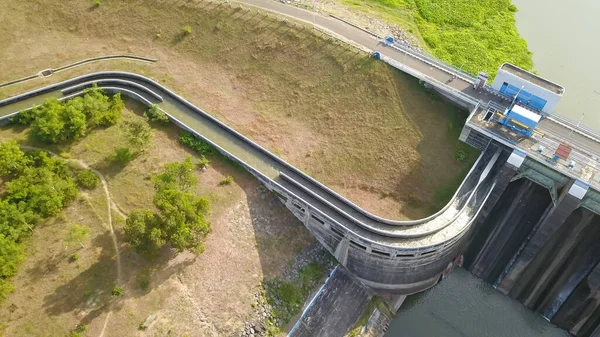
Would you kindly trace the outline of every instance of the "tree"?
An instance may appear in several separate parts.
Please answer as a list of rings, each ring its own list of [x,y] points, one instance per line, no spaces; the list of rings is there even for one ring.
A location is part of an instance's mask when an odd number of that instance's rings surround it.
[[[83,243],[85,241],[89,238],[90,228],[86,226],[73,223],[71,223],[69,227],[69,232],[68,232],[66,241],[68,246],[79,244],[83,248],[85,247]]]
[[[86,90],[83,97],[73,99],[79,104],[81,104],[81,110],[85,115],[88,121],[88,126],[93,127],[114,125],[121,117],[124,105],[119,92],[111,97],[105,94],[105,92],[94,84],[92,88]]]
[[[191,156],[187,156],[183,162],[176,162],[165,164],[163,169],[160,173],[153,177],[153,181],[157,190],[168,189],[176,189],[178,188],[186,190],[197,185],[198,181],[196,176],[194,174],[194,164],[192,163]]]
[[[155,194],[154,203],[160,212],[159,216],[165,238],[172,246],[180,251],[187,249],[201,249],[201,245],[205,237],[210,231],[210,223],[204,219],[209,209],[209,203],[207,199],[203,198],[198,198],[190,193],[172,189],[159,191]]]
[[[153,136],[153,131],[146,121],[142,120],[133,120],[125,122],[128,143],[135,149],[138,151],[142,150],[149,143]]]
[[[10,203],[5,200],[0,200],[0,235],[19,243],[23,238],[31,232],[35,223],[39,220],[31,211],[23,211],[18,208],[16,204]]]
[[[58,141],[62,139],[61,135],[65,127],[65,123],[63,119],[64,111],[64,106],[56,98],[46,99],[46,102],[41,105],[34,108],[32,113],[33,113],[34,118],[31,124],[32,135],[37,138],[45,142],[57,143]]]
[[[199,198],[188,191],[197,184],[197,179],[193,173],[194,165],[189,157],[183,162],[166,164],[162,171],[153,178],[156,192],[153,203],[160,212],[156,214],[148,210],[137,210],[131,213],[126,221],[125,230],[126,236],[125,240],[140,252],[154,254],[163,246],[168,243],[174,248],[180,251],[190,249],[198,252],[203,250],[203,243],[206,237],[211,230],[211,224],[205,218],[209,211],[209,201],[205,198]]]
[[[150,254],[160,249],[166,242],[159,228],[158,229],[157,219],[152,211],[148,210],[133,210],[127,217],[124,229],[125,233],[125,241],[138,251]]]
[[[81,101],[80,97],[67,102],[65,106],[63,113],[63,119],[65,124],[65,128],[62,133],[61,138],[63,140],[75,140],[85,135],[87,130],[87,120],[86,115],[81,111],[83,110]]]
[[[20,173],[26,168],[30,161],[20,149],[16,141],[10,140],[0,143],[0,176],[4,176],[13,175]]]
[[[32,161],[32,165],[25,168],[19,176],[5,184],[5,201],[16,204],[20,211],[26,212],[29,211],[42,217],[47,217],[58,213],[67,203],[75,198],[78,191],[70,170],[62,160],[50,157],[44,152],[39,151],[28,155]]]
[[[12,276],[16,274],[18,266],[23,259],[24,258],[22,246],[9,238],[6,238],[4,235],[0,234],[0,280],[2,280]]]

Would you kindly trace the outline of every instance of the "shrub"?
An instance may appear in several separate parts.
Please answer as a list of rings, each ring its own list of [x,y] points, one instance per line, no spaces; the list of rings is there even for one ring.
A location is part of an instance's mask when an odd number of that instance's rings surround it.
[[[467,159],[468,155],[467,154],[464,150],[460,149],[456,151],[455,156],[457,160],[461,162]]]
[[[80,171],[77,175],[77,183],[82,187],[86,189],[93,189],[100,185],[101,181],[99,177],[90,169]]]
[[[131,120],[133,121],[128,121],[124,124],[126,129],[127,141],[132,146],[134,150],[138,151],[142,151],[148,145],[151,140],[153,136],[153,131],[146,121],[142,120]]]
[[[4,176],[21,173],[30,163],[30,161],[21,150],[17,142],[13,140],[11,140],[0,143],[0,176]]]
[[[231,184],[234,180],[235,179],[231,176],[227,176],[227,177],[220,181],[219,184],[220,185],[227,185]]]
[[[192,33],[192,29],[191,26],[187,25],[185,27],[184,25],[183,31],[184,35],[188,35]]]
[[[69,258],[70,263],[71,262],[75,262],[79,260],[80,257],[78,253],[76,253],[72,254]]]
[[[142,289],[144,291],[148,291],[150,286],[150,280],[148,278],[144,278],[140,283],[140,289]]]
[[[120,148],[115,149],[115,152],[113,156],[113,160],[120,164],[124,165],[130,162],[134,158],[134,154],[127,148],[122,147]]]
[[[62,158],[67,159],[71,159],[71,155],[69,153],[65,152],[62,152],[58,155]]]
[[[83,332],[87,331],[87,325],[82,323],[83,324],[78,324],[76,327],[75,331],[78,332],[82,333]]]
[[[211,145],[202,140],[197,138],[192,134],[186,131],[182,130],[180,134],[179,141],[182,144],[190,148],[199,154],[204,155],[213,153],[213,149]]]
[[[73,245],[78,244],[83,248],[84,246],[83,242],[87,240],[89,237],[90,232],[90,228],[86,226],[73,223],[71,223],[69,229],[67,236],[66,242],[69,247]]]
[[[112,296],[122,296],[124,292],[124,290],[121,286],[115,285],[112,290],[111,292]]]
[[[101,5],[101,0],[94,0],[94,6],[96,7],[100,7]]]
[[[169,119],[165,112],[162,111],[158,106],[154,104],[146,111],[144,115],[151,121],[154,122],[163,124],[167,124],[169,123]]]
[[[200,169],[205,169],[207,167],[210,162],[204,155],[201,155],[201,156],[197,163],[197,167]]]

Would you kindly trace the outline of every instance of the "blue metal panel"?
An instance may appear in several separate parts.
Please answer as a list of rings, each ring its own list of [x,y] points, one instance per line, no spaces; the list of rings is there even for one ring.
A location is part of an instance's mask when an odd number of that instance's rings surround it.
[[[501,88],[500,92],[509,96],[514,97],[518,93],[517,101],[521,102],[521,103],[529,106],[537,110],[542,110],[546,104],[547,101],[527,91],[523,90],[515,86],[509,84],[505,82]]]
[[[537,96],[533,95],[528,105],[534,108],[534,109],[541,110],[544,108],[547,102],[547,101]]]

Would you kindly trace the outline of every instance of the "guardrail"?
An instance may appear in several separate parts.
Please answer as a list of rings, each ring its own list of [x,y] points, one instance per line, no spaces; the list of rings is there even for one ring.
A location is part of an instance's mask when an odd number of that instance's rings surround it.
[[[401,44],[395,42],[391,43],[385,40],[380,41],[386,46],[408,54],[413,57],[423,62],[455,76],[463,80],[472,84],[476,83],[477,77],[471,74],[441,60],[432,57],[413,48],[409,45]]]
[[[476,99],[469,95],[465,94],[460,91],[449,86],[442,82],[424,74],[396,60],[382,54],[381,55],[381,60],[400,70],[409,74],[434,86],[439,89],[460,99],[473,106],[478,105],[480,101]]]
[[[110,55],[106,56],[103,56],[85,59],[69,64],[56,68],[45,69],[34,75],[29,76],[8,82],[0,83],[0,88],[23,82],[43,76],[48,76],[54,73],[62,71],[79,66],[89,63],[100,61],[116,59],[126,59],[145,62],[156,62],[158,59],[137,56],[131,55]]]

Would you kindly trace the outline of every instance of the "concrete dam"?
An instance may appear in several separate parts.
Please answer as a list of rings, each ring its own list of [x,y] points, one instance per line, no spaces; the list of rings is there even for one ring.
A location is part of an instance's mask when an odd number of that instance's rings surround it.
[[[475,274],[577,336],[598,336],[597,328],[600,321],[600,218],[597,214],[600,209],[600,194],[589,186],[529,157],[524,153],[480,132],[468,120],[463,133],[466,142],[481,149],[482,153],[448,204],[437,213],[420,220],[398,221],[381,218],[367,212],[222,123],[176,94],[144,76],[120,72],[101,72],[83,76],[0,101],[0,115],[5,119],[50,97],[65,99],[81,94],[95,83],[108,92],[118,92],[149,105],[156,104],[178,125],[208,142],[225,155],[241,164],[275,194],[356,279],[378,293],[410,294],[422,291],[436,284],[464,259],[464,265]]]

